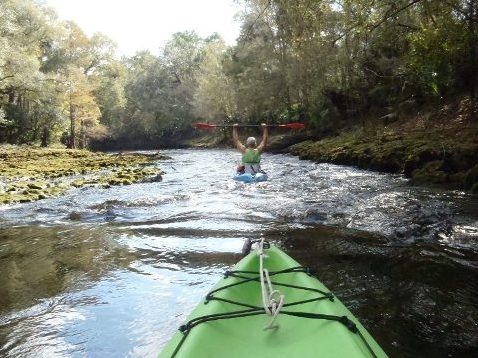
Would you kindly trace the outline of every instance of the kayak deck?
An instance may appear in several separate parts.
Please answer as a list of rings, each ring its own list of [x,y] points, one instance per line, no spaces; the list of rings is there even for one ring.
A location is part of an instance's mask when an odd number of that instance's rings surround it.
[[[285,295],[284,304],[276,320],[278,328],[263,330],[271,319],[264,311],[262,304],[261,287],[259,277],[259,259],[256,253],[252,252],[233,267],[191,314],[186,322],[161,352],[160,357],[275,357],[386,357],[385,353],[365,329],[340,301],[332,295],[322,283],[308,274],[306,269],[276,247],[272,247],[266,251],[267,255],[264,263],[269,272],[274,289]]]

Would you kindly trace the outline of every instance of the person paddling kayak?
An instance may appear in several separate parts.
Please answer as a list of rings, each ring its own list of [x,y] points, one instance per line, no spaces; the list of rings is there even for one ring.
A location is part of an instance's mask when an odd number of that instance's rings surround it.
[[[266,124],[262,122],[261,126],[263,131],[262,135],[262,139],[261,143],[257,146],[256,137],[248,137],[246,141],[246,147],[240,142],[237,129],[239,124],[233,124],[233,141],[236,147],[241,151],[242,155],[242,159],[241,164],[238,168],[238,173],[241,174],[247,173],[253,175],[260,173],[264,173],[261,169],[260,165],[261,155],[265,148],[267,144],[268,136],[268,129]]]

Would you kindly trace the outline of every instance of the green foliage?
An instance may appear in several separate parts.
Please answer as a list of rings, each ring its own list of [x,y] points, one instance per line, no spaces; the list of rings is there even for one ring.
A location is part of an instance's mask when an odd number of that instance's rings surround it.
[[[85,36],[79,27],[72,23],[64,23],[58,22],[53,12],[30,0],[10,0],[0,3],[0,13],[2,17],[0,36],[0,83],[0,108],[3,108],[7,119],[12,125],[0,129],[0,141],[8,141],[13,143],[36,142],[41,140],[43,145],[58,137],[61,131],[65,129],[68,121],[78,123],[80,130],[77,134],[80,144],[85,147],[88,137],[94,129],[99,111],[92,93],[96,80],[93,73],[111,51],[110,41],[100,35],[94,35],[90,40]],[[72,107],[76,116],[72,116]]]
[[[128,103],[126,110],[129,120],[126,124],[129,131],[138,135],[149,137],[162,135],[162,131],[175,126],[175,121],[184,111],[185,103],[181,103],[181,98],[175,96],[175,90],[181,85],[168,70],[168,68],[157,58],[148,53],[137,54],[133,61],[134,62],[132,75],[126,86],[126,95],[128,99]]]
[[[125,93],[125,85],[127,81],[127,69],[124,63],[113,60],[99,68],[98,84],[94,92],[99,107],[101,112],[100,123],[111,128],[114,131],[118,130],[121,126],[121,118],[126,107],[127,101]]]
[[[457,66],[463,53],[461,53],[459,43],[463,44],[463,27],[455,23],[450,23],[449,19],[444,19],[442,24],[433,24],[429,27],[423,27],[421,31],[413,33],[408,36],[410,43],[410,52],[406,57],[408,64],[408,68],[411,73],[412,78],[423,91],[425,94],[429,94],[433,96],[441,96],[446,94],[450,91],[460,89],[459,79],[457,75],[458,70]]]
[[[450,1],[445,2],[436,0],[419,1],[399,0],[391,2],[349,1],[324,1],[300,0],[292,2],[283,0],[244,0],[243,26],[242,33],[234,53],[234,65],[229,73],[235,79],[238,100],[244,111],[242,117],[259,118],[271,113],[278,113],[276,119],[284,120],[288,115],[293,104],[300,104],[306,115],[301,117],[314,127],[327,127],[335,120],[344,119],[353,121],[373,108],[387,112],[404,102],[417,99],[423,101],[435,97],[441,98],[473,88],[477,80],[477,39],[476,18],[478,2]]]
[[[440,100],[466,91],[474,98],[478,79],[478,31],[477,27],[478,1],[403,0],[374,2],[362,0],[239,0],[243,5],[241,33],[235,46],[227,47],[216,33],[204,39],[192,31],[175,33],[158,56],[142,51],[129,58],[115,59],[115,44],[101,33],[88,37],[75,23],[59,21],[53,11],[32,0],[5,0],[0,3],[0,142],[49,142],[69,138],[69,145],[85,147],[91,138],[127,139],[158,141],[187,131],[191,123],[199,119],[228,123],[242,121],[248,123],[302,121],[317,134],[360,123],[362,115],[372,112],[380,116],[401,113],[405,105]]]
[[[226,55],[227,48],[223,40],[217,36],[207,40],[204,47],[203,56],[197,75],[197,89],[194,95],[194,114],[200,117],[220,121],[230,122],[237,112],[236,101],[236,91],[231,78],[226,75],[223,64],[226,59]]]

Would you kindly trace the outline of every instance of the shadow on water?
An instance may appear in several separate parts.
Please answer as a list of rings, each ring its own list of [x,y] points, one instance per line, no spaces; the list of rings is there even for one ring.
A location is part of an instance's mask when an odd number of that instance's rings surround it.
[[[319,277],[353,312],[392,357],[469,357],[478,355],[478,281],[478,198],[461,193],[410,187],[404,178],[326,164],[317,164],[284,155],[264,156],[265,169],[272,174],[269,182],[256,185],[239,184],[229,179],[238,155],[231,151],[182,151],[167,153],[175,159],[159,163],[167,173],[162,182],[104,189],[77,189],[60,198],[0,208],[0,356],[51,356],[154,357],[193,308],[231,265],[238,262],[244,239],[264,237],[280,246],[300,263],[313,268]],[[205,162],[210,170],[204,171]]]

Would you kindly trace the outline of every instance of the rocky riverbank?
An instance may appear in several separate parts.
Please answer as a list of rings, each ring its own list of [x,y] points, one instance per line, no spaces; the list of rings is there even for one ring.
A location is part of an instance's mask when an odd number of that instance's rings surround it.
[[[158,160],[168,158],[157,154],[139,154],[135,153],[117,154],[96,153],[84,150],[74,150],[58,148],[47,148],[5,146],[0,148],[0,204],[32,201],[60,195],[69,189],[90,186],[100,186],[106,188],[117,185],[129,185],[134,183],[160,181],[163,173],[156,164]]]
[[[305,141],[290,147],[291,153],[310,160],[356,166],[361,168],[394,173],[404,173],[415,184],[426,184],[439,185],[478,193],[478,104],[468,99],[463,99],[434,110],[419,113],[414,116],[391,123],[375,122],[344,132],[337,136],[315,141]]]

